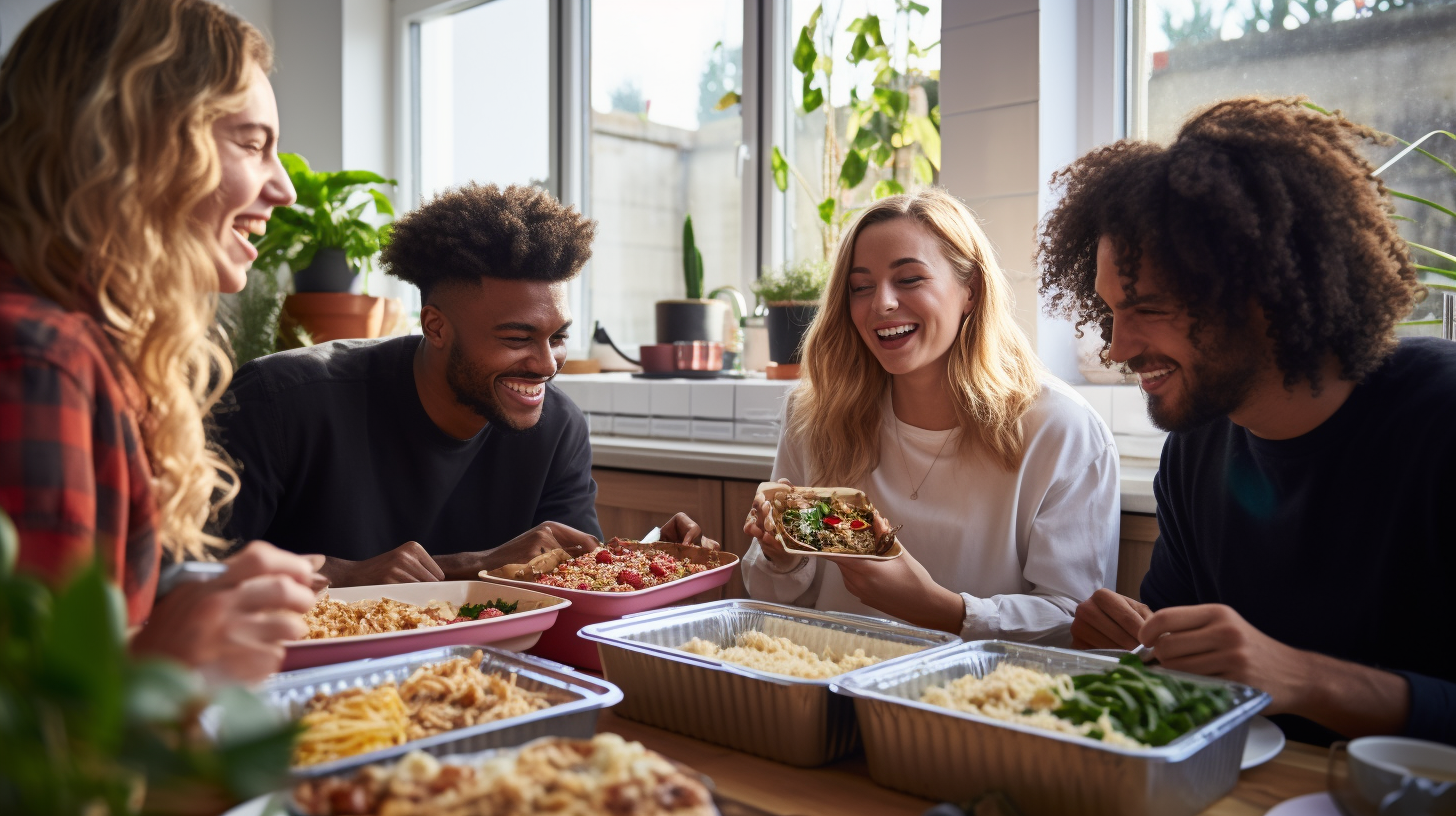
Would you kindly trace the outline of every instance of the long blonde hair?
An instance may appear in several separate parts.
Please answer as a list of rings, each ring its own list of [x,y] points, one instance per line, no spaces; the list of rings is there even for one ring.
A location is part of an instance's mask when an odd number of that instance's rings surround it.
[[[203,419],[231,380],[232,367],[214,323],[219,282],[210,227],[193,218],[194,209],[220,187],[221,167],[211,127],[216,119],[243,108],[254,65],[271,70],[271,49],[258,30],[209,0],[61,0],[41,12],[20,34],[0,68],[0,251],[38,292],[67,308],[89,314],[105,329],[115,350],[108,355],[127,370],[147,399],[138,409],[157,502],[159,540],[174,555],[202,556],[218,541],[202,531],[211,514],[236,494],[236,471],[206,442]]]
[[[1000,466],[1011,471],[1019,467],[1025,448],[1021,419],[1040,392],[1040,365],[1028,340],[1012,316],[1012,299],[1008,282],[973,214],[964,204],[939,188],[877,200],[862,212],[839,243],[831,275],[818,312],[804,340],[802,382],[791,395],[787,432],[803,443],[808,453],[812,481],[854,486],[878,466],[882,405],[892,379],[862,340],[850,316],[848,280],[857,238],[867,226],[897,219],[910,219],[933,233],[957,277],[973,294],[971,312],[963,321],[948,358],[949,389],[954,399],[963,450],[976,445]]]

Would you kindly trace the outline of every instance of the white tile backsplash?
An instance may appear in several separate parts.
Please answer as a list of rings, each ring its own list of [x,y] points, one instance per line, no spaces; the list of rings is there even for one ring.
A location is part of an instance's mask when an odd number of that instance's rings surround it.
[[[614,415],[612,424],[613,434],[623,436],[638,436],[645,437],[651,435],[650,419],[643,416],[634,416]]]
[[[688,418],[692,416],[691,406],[691,382],[671,380],[669,381],[654,381],[650,383],[650,415],[654,417],[675,417]]]
[[[670,418],[654,417],[649,420],[649,428],[651,437],[662,438],[687,439],[691,437],[691,420],[684,418]]]
[[[732,442],[735,440],[735,424],[731,421],[708,419],[692,419],[691,424],[691,436],[694,441]]]
[[[771,380],[744,380],[735,384],[735,419],[747,421],[770,422],[776,421],[782,416],[783,402],[790,390],[797,385],[797,381]]]
[[[693,382],[690,387],[691,395],[691,416],[697,418],[723,420],[734,419],[736,382]]]
[[[612,414],[617,415],[624,415],[648,416],[651,412],[651,381],[630,380],[611,382]]]

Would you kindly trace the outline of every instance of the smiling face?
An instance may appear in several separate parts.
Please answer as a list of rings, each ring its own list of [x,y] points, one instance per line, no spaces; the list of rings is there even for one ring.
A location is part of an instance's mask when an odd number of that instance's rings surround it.
[[[1108,305],[1113,317],[1113,335],[1109,355],[1113,362],[1123,362],[1136,373],[1147,400],[1149,416],[1160,429],[1177,432],[1187,431],[1216,418],[1234,413],[1249,397],[1259,379],[1268,354],[1256,331],[1203,328],[1198,346],[1192,340],[1193,321],[1184,307],[1162,289],[1158,273],[1145,257],[1137,273],[1136,298],[1128,298],[1119,273],[1113,240],[1104,235],[1098,245],[1096,288],[1099,297]]]
[[[546,395],[545,383],[554,376],[564,362],[571,317],[567,295],[567,283],[483,278],[479,285],[452,283],[442,289],[439,306],[427,304],[426,309],[442,310],[449,325],[442,333],[446,346],[446,381],[457,402],[487,420],[520,431],[534,427],[540,418]]]
[[[904,375],[944,366],[966,316],[971,312],[973,296],[969,285],[963,284],[944,255],[935,234],[911,218],[903,217],[871,224],[860,231],[856,239],[847,285],[851,319],[863,341],[889,375]]]
[[[292,204],[296,198],[294,189],[278,158],[277,149],[279,122],[275,97],[267,76],[256,65],[251,68],[251,80],[243,109],[214,121],[213,128],[221,169],[221,182],[216,191],[199,205],[195,214],[212,239],[220,291],[228,293],[241,291],[246,282],[246,273],[258,254],[248,239],[249,234],[263,234],[273,208]]]

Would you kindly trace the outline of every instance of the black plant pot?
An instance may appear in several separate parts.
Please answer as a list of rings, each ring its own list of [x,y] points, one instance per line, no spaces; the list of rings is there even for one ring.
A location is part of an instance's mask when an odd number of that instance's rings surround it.
[[[658,301],[655,305],[656,329],[656,341],[660,344],[687,341],[700,341],[723,342],[723,326],[727,305],[723,301],[702,299]]]
[[[766,324],[768,335],[770,361],[780,365],[800,363],[803,339],[818,310],[818,302],[781,302],[767,304]]]
[[[293,273],[296,292],[331,292],[346,293],[350,291],[356,272],[348,265],[345,253],[340,249],[318,249],[310,265]]]

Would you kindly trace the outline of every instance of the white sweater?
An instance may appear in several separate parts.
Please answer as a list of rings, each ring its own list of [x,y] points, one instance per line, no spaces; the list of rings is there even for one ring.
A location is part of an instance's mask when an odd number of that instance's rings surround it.
[[[885,400],[879,443],[879,464],[864,483],[858,485],[891,524],[903,525],[898,538],[940,585],[962,594],[966,605],[961,636],[966,639],[1002,639],[1057,645],[1070,644],[1070,626],[1077,605],[1097,589],[1115,584],[1119,533],[1119,460],[1110,431],[1095,411],[1075,391],[1057,379],[1045,375],[1042,392],[1023,419],[1027,448],[1020,468],[1012,473],[976,454],[959,452],[952,438],[912,502],[911,484],[925,477],[944,441],[959,430],[929,431],[899,422]],[[743,560],[743,579],[752,598],[885,617],[848,593],[837,566],[820,558],[801,557],[783,572],[773,567],[754,540]],[[772,478],[786,478],[797,485],[810,485],[806,450],[786,432],[780,439]],[[904,446],[904,461],[896,434],[896,424]]]

